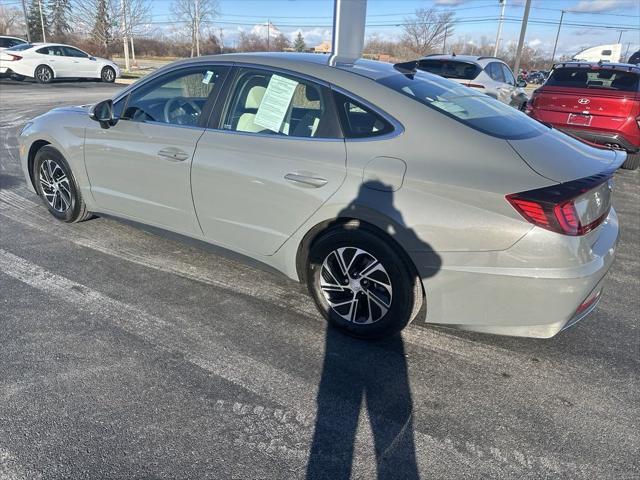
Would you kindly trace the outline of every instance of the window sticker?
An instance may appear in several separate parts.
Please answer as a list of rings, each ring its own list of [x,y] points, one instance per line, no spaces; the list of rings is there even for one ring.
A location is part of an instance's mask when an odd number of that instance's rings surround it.
[[[209,84],[213,78],[214,72],[212,71],[207,71],[204,76],[202,82],[204,84]]]
[[[272,75],[253,122],[257,125],[275,132],[279,132],[289,108],[292,99],[298,82],[276,75]]]

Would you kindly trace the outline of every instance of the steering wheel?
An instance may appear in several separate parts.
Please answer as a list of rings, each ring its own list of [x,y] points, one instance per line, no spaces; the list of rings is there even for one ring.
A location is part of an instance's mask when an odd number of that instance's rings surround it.
[[[166,123],[176,123],[180,125],[191,125],[195,123],[201,112],[201,108],[192,99],[180,96],[169,99],[164,106],[164,119]]]

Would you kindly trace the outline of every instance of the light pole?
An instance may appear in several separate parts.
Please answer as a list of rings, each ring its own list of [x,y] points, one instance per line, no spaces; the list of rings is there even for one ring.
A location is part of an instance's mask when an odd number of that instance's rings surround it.
[[[525,9],[521,29],[519,40],[517,48],[514,70],[516,77],[519,75],[519,71],[522,53],[528,20],[531,4],[531,0],[526,0]]]
[[[497,34],[496,39],[493,56],[497,57],[498,53],[499,45],[502,32],[504,17],[506,5],[506,0],[498,0],[501,4],[501,10],[500,14]]]
[[[41,0],[38,0],[40,17],[41,22],[42,34],[43,39],[43,43],[46,43],[46,37],[44,21],[42,8],[42,4]]]
[[[130,68],[129,51],[129,47],[127,35],[127,29],[126,0],[121,0],[122,29],[123,42],[125,61],[125,71],[129,72]]]
[[[22,8],[25,22],[27,39],[28,43],[31,43],[31,37],[28,24],[28,19],[26,7],[25,0],[22,0]]]
[[[558,27],[557,33],[555,41],[551,60],[552,66],[554,61],[558,42],[559,37],[565,11],[563,10],[562,9],[561,14],[560,21]]]

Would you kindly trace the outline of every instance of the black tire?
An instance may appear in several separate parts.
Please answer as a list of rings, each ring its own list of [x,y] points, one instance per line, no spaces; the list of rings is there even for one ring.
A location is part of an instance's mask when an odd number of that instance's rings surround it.
[[[35,68],[34,77],[37,82],[41,84],[46,84],[51,83],[54,78],[54,73],[52,69],[46,65],[41,65]]]
[[[91,217],[91,213],[87,209],[76,181],[67,162],[61,153],[51,146],[44,146],[37,153],[34,160],[34,181],[38,193],[51,214],[56,218],[64,222],[71,223],[84,221]],[[54,182],[48,182],[51,175],[57,181],[63,178],[63,174],[68,182],[62,182],[52,187]],[[47,168],[54,164],[53,172]],[[45,173],[41,172],[44,167]]]
[[[637,170],[640,165],[640,153],[635,153],[637,154],[627,154],[627,158],[623,164],[621,166],[622,169],[633,170]]]
[[[112,83],[114,82],[116,77],[116,73],[114,69],[112,67],[106,66],[102,68],[101,75],[101,80],[106,83]]]
[[[348,335],[363,339],[372,340],[393,336],[402,330],[414,317],[422,305],[422,288],[418,277],[414,272],[414,268],[396,243],[371,227],[348,224],[332,227],[313,243],[310,250],[306,274],[307,286],[318,308],[328,322]],[[375,322],[366,324],[362,322],[348,320],[338,311],[331,306],[321,287],[321,278],[327,278],[323,264],[330,255],[337,256],[337,250],[346,246],[345,255],[350,255],[357,248],[365,251],[377,260],[384,269],[392,289],[388,310]],[[389,291],[362,276],[361,282],[368,282],[369,286],[361,286],[363,291],[354,294],[353,298],[359,298],[355,305],[365,314],[360,318],[371,317],[373,313],[383,313],[377,305],[372,306],[364,289],[371,293],[373,288],[382,288],[384,294]],[[350,280],[345,277],[337,282],[358,282],[354,277]],[[374,264],[363,267],[365,272]],[[344,292],[333,292],[340,295]]]

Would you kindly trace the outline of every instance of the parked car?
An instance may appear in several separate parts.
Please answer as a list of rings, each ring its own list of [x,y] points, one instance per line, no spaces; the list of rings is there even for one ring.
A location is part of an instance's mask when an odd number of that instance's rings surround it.
[[[640,65],[640,51],[637,51],[630,56],[628,61],[627,63],[636,65]]]
[[[36,192],[56,219],[74,223],[104,213],[141,222],[209,242],[258,260],[306,284],[321,313],[332,325],[360,338],[378,338],[396,333],[414,319],[482,332],[548,338],[587,315],[599,300],[605,275],[612,263],[618,235],[617,216],[611,205],[612,173],[625,159],[626,153],[593,148],[529,118],[520,111],[449,80],[402,66],[364,60],[330,67],[327,57],[311,54],[226,54],[179,61],[163,68],[97,105],[57,108],[30,121],[19,134],[20,159],[29,188]]]
[[[588,142],[627,152],[627,159],[621,168],[630,169],[637,169],[640,163],[640,67],[627,64],[570,62],[557,65],[544,85],[535,91],[526,112],[534,118]]]
[[[28,77],[34,78],[38,83],[49,83],[57,78],[96,78],[106,82],[114,82],[120,75],[120,70],[115,63],[107,59],[94,57],[73,46],[50,43],[24,43],[4,50],[0,54],[0,69],[4,69],[6,73],[17,79]]]
[[[532,72],[527,75],[526,79],[527,83],[536,84],[543,84],[546,79],[548,75],[548,72],[540,71],[535,71],[537,72]]]
[[[0,36],[0,51],[1,51],[14,46],[27,43],[25,40],[16,37],[6,36]],[[0,78],[7,76],[7,67],[0,66]]]
[[[527,94],[521,89],[526,86],[526,81],[516,81],[513,73],[506,63],[494,57],[461,55],[430,55],[419,60],[417,69],[444,77],[457,82],[486,94],[518,109],[524,110],[528,99]]]

